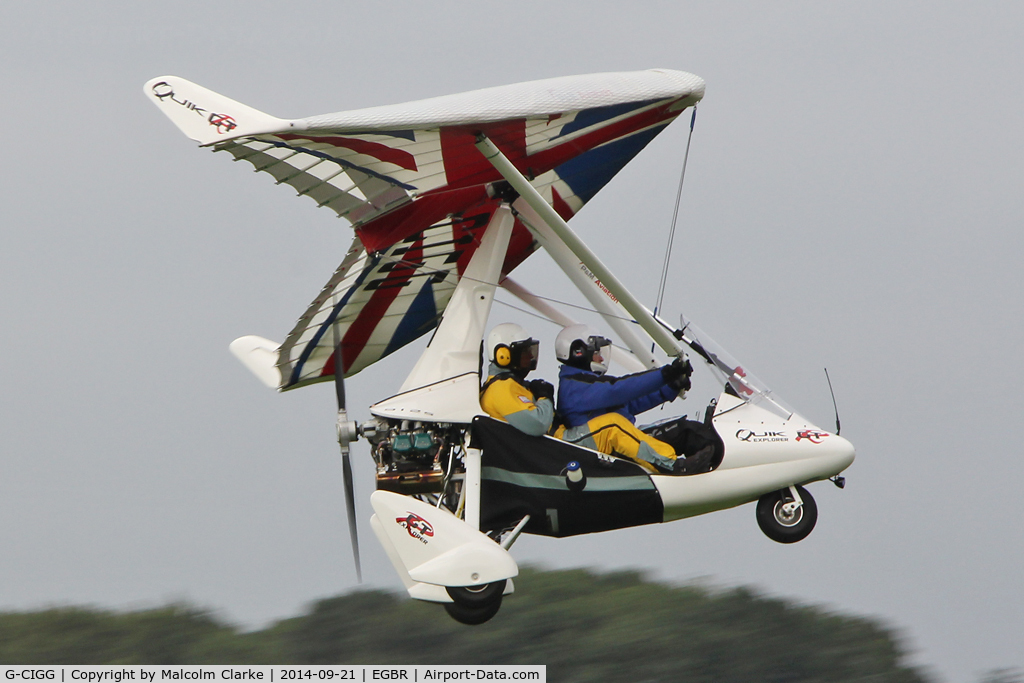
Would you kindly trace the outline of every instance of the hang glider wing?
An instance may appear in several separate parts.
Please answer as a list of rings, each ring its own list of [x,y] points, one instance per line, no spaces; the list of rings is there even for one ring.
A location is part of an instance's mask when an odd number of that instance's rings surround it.
[[[277,364],[284,390],[333,377],[336,361],[332,355],[336,340],[342,341],[344,373],[349,376],[434,328],[499,201],[492,188],[503,179],[474,146],[481,132],[496,144],[565,219],[569,219],[666,126],[703,96],[704,81],[690,74],[666,69],[557,78],[494,88],[414,102],[292,120],[277,119],[175,76],[156,77],[145,85],[145,94],[191,138],[249,164],[351,222],[357,235],[343,263],[282,344]],[[537,248],[527,229],[517,221],[502,272],[508,273]]]

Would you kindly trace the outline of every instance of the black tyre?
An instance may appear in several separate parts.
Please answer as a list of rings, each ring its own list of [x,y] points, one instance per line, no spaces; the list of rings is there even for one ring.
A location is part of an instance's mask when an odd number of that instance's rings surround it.
[[[810,534],[816,524],[817,516],[817,507],[813,498],[802,486],[796,486],[803,503],[796,511],[788,512],[785,508],[786,504],[792,502],[792,497],[788,488],[769,493],[760,498],[757,507],[757,519],[760,529],[771,539],[780,543],[794,543],[802,540]]]
[[[449,615],[455,620],[463,624],[470,625],[478,625],[486,622],[496,615],[500,608],[503,594],[499,593],[496,599],[492,599],[491,603],[486,603],[480,606],[471,607],[463,605],[457,602],[449,603],[444,603],[444,608]]]
[[[456,587],[446,587],[446,591],[455,603],[470,608],[477,608],[487,605],[496,600],[499,602],[507,584],[507,580],[502,580],[478,586]]]

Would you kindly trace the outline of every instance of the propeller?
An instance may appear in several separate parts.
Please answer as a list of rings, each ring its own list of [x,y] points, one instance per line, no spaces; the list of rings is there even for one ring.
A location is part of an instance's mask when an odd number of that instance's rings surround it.
[[[337,343],[335,349],[335,386],[338,409],[336,425],[338,441],[341,452],[348,523],[358,581],[361,583],[361,571],[355,512],[355,505],[352,470],[351,465],[349,443],[358,439],[358,428],[357,423],[348,419],[346,408],[344,381],[344,374],[341,364],[341,344]]]

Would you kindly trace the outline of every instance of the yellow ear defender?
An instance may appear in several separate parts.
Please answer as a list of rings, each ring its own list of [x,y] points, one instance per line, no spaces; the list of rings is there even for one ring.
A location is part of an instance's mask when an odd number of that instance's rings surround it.
[[[496,346],[494,352],[494,359],[496,364],[500,367],[506,367],[510,365],[512,359],[511,356],[511,351],[509,347],[501,343],[500,345]]]

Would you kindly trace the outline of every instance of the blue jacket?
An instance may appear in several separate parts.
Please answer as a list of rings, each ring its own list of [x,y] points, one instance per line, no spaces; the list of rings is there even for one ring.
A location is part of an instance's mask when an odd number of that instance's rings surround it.
[[[620,377],[611,377],[563,364],[560,370],[556,412],[562,423],[568,427],[576,427],[584,424],[594,417],[613,412],[621,414],[635,424],[635,415],[672,400],[677,396],[677,392],[671,389],[664,380],[660,368]]]

